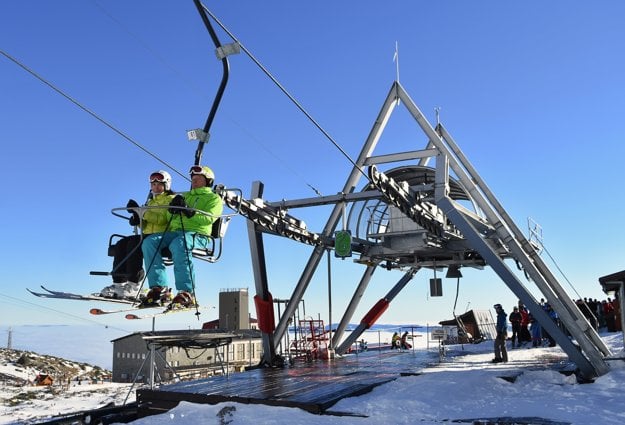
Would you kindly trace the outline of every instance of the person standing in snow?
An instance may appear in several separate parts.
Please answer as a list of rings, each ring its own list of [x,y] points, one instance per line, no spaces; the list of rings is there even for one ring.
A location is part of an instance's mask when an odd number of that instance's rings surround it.
[[[519,337],[519,343],[529,342],[533,341],[529,330],[529,323],[530,325],[529,316],[529,312],[522,302],[519,299],[518,304],[519,312],[521,315],[521,327]]]
[[[512,329],[511,344],[511,348],[515,347],[515,340],[516,342],[516,347],[520,347],[521,343],[520,336],[521,323],[522,317],[517,306],[513,307],[513,312],[509,316],[509,320],[511,324]]]
[[[548,302],[543,305],[543,309],[554,322],[554,323],[558,324],[558,315]],[[542,338],[544,339],[546,338],[549,342],[549,347],[555,347],[556,345],[555,339],[552,337],[546,329],[541,327],[542,329]]]
[[[530,316],[530,329],[532,337],[532,347],[541,347],[542,345],[542,328],[539,322],[531,315]]]
[[[506,346],[507,328],[507,315],[500,304],[495,304],[494,307],[497,314],[496,327],[496,336],[494,344],[494,351],[495,357],[492,361],[493,363],[506,362],[508,361]]]

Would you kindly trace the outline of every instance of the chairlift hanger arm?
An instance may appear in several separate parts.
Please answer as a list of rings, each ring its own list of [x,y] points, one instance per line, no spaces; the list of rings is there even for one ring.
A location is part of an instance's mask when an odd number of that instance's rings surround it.
[[[207,140],[211,126],[224,93],[229,77],[229,64],[227,56],[223,55],[221,58],[223,69],[222,79],[217,92],[210,111],[203,129],[204,133],[204,137],[199,140],[195,155],[194,165],[200,165],[202,156],[203,147]],[[194,3],[215,46],[218,50],[222,47],[221,43],[200,0],[194,0]]]

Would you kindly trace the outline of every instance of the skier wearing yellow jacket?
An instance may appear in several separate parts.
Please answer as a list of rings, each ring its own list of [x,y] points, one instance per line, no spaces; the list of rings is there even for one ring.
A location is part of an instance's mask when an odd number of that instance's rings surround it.
[[[191,184],[191,190],[182,195],[178,195],[171,201],[168,213],[169,231],[164,233],[149,235],[143,241],[142,247],[147,273],[148,282],[150,289],[144,302],[146,304],[164,304],[170,301],[174,307],[187,307],[195,305],[195,300],[193,296],[195,276],[191,253],[194,248],[206,248],[210,242],[210,236],[213,223],[222,214],[223,208],[222,199],[210,189],[214,182],[214,173],[209,167],[196,165],[190,168]],[[168,279],[160,250],[167,246],[171,252],[174,265],[174,272],[175,284],[178,294],[171,300],[171,291],[168,287]]]
[[[112,276],[113,284],[106,287],[99,292],[101,296],[109,298],[136,298],[144,277],[142,250],[139,246],[143,238],[149,235],[164,232],[169,221],[166,208],[157,208],[169,205],[175,195],[171,188],[172,180],[170,174],[162,169],[150,174],[149,180],[150,184],[150,193],[146,204],[148,208],[144,210],[142,219],[140,220],[138,210],[139,204],[133,199],[128,201],[127,206],[131,215],[129,222],[133,227],[141,224],[142,235],[135,234],[121,238],[113,246],[114,255]]]

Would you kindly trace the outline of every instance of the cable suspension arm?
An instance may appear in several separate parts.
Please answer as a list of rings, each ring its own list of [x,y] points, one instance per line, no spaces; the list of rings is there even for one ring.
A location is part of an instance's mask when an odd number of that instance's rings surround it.
[[[196,149],[194,165],[200,165],[203,148],[206,142],[206,138],[209,135],[211,126],[224,93],[229,77],[229,64],[226,54],[221,59],[223,70],[222,79],[203,129],[205,137],[201,138]],[[219,49],[222,47],[221,43],[206,14],[205,9],[199,0],[194,0],[194,3],[205,25],[216,48]]]

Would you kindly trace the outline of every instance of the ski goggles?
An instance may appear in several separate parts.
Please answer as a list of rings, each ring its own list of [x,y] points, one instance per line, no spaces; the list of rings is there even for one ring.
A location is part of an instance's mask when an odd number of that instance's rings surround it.
[[[165,177],[163,174],[156,172],[158,173],[152,173],[150,176],[150,183],[165,183],[166,181]]]
[[[202,166],[199,166],[195,165],[190,168],[189,173],[191,175],[199,174],[201,175],[203,174],[203,170]]]

